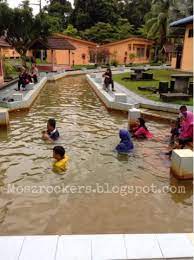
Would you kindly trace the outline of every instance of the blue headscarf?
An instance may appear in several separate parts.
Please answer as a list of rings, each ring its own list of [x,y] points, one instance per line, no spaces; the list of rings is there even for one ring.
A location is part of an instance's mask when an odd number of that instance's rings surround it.
[[[121,141],[116,147],[116,149],[118,153],[129,153],[132,149],[133,151],[134,146],[131,140],[131,136],[129,132],[130,131],[124,130],[126,129],[121,129],[119,133],[120,139],[121,137]]]

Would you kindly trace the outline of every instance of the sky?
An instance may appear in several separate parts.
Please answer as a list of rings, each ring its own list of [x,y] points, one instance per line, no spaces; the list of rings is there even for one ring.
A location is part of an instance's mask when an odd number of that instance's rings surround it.
[[[18,6],[22,1],[23,0],[7,0],[8,3],[10,7],[14,7],[13,8]],[[32,5],[31,7],[32,7],[34,11],[32,12],[35,14],[37,14],[39,11],[39,7],[35,5],[36,6]],[[35,3],[35,4],[39,3],[39,0],[30,0],[30,3]],[[46,0],[41,0],[42,1],[42,5],[43,7],[46,3]],[[74,0],[69,0],[73,5]]]

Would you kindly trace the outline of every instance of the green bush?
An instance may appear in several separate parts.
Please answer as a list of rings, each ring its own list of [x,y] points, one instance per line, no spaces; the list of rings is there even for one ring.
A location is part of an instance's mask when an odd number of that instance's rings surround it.
[[[16,70],[14,66],[8,61],[4,61],[3,65],[4,73],[5,78],[10,78],[14,75],[12,74],[16,74]]]

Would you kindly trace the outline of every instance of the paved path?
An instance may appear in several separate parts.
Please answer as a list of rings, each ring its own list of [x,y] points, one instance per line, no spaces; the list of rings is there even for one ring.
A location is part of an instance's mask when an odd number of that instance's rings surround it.
[[[180,105],[169,103],[159,102],[151,100],[139,95],[128,89],[122,85],[116,82],[114,82],[116,92],[123,93],[124,93],[127,95],[128,99],[128,103],[132,105],[139,104],[143,107],[151,108],[158,110],[168,110],[172,112],[175,112],[179,110]],[[193,109],[193,107],[191,106],[187,106],[188,110],[192,111]],[[103,73],[99,73],[98,72],[97,77],[101,77]],[[114,92],[113,94],[111,90],[109,93],[113,98],[114,96]],[[113,74],[117,74],[115,71]],[[165,109],[162,109],[163,108]]]

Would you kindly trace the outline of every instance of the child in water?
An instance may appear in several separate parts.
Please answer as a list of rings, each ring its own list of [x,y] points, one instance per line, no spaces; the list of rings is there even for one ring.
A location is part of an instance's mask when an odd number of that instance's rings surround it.
[[[124,130],[126,129],[121,129],[119,133],[119,136],[121,140],[119,144],[116,147],[116,151],[119,153],[128,153],[132,151],[134,147],[133,142],[131,140],[131,136],[129,132],[130,131]]]
[[[59,133],[57,129],[56,128],[56,120],[54,119],[49,119],[47,123],[47,131],[43,131],[42,134],[42,139],[44,140],[55,141],[59,138]]]
[[[176,140],[178,140],[179,134],[180,136],[181,128],[181,118],[179,118],[181,117],[177,118],[175,122],[173,121],[172,120],[171,125],[172,129],[171,127],[171,133],[170,144],[173,145],[174,145]]]
[[[56,160],[53,165],[53,169],[59,173],[66,170],[67,168],[68,163],[69,159],[70,158],[66,155],[65,154],[65,149],[61,146],[55,146],[53,149],[53,158]]]
[[[153,136],[153,135],[154,134],[150,133],[145,124],[145,120],[142,118],[138,118],[138,123],[137,127],[136,127],[132,129],[133,131],[133,136],[139,139],[150,138],[154,137]]]

